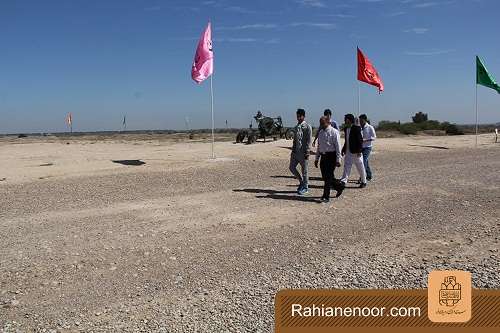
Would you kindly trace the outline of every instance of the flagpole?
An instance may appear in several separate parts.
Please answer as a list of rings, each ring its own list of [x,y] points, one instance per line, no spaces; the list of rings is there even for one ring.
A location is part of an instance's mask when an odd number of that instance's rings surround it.
[[[476,113],[475,130],[475,146],[477,149],[478,145],[478,86],[476,82],[475,89],[475,109]]]
[[[214,105],[213,86],[213,78],[212,80],[213,75],[214,74],[210,75],[210,84],[211,102],[211,111],[212,129],[212,159],[215,159],[214,144],[215,141],[214,136]]]
[[[476,113],[475,120],[475,149],[477,153],[478,145],[478,89],[477,78],[476,76],[475,95],[475,107]],[[476,170],[479,170],[479,164],[477,156],[474,160]],[[477,183],[475,183],[475,197],[477,197],[478,187]]]
[[[359,80],[358,83],[358,112],[357,116],[359,117],[360,113],[360,102],[361,100],[360,95],[360,91],[361,87],[360,89],[361,84]]]

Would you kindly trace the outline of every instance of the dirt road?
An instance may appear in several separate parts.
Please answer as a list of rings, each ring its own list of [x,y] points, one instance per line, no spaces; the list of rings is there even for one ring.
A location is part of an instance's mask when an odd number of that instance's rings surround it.
[[[366,189],[348,189],[342,197],[327,205],[316,203],[321,193],[318,169],[312,169],[312,195],[304,198],[295,196],[296,181],[290,177],[287,167],[290,142],[283,141],[249,146],[217,143],[218,160],[209,161],[209,144],[199,143],[110,142],[104,143],[66,142],[0,142],[0,157],[4,162],[0,174],[0,211],[0,331],[125,332],[271,332],[273,328],[273,296],[281,288],[425,288],[428,271],[435,269],[464,269],[473,272],[473,283],[475,288],[500,288],[500,244],[500,145],[489,144],[489,138],[482,136],[478,150],[472,149],[472,136],[449,138],[415,137],[379,140],[372,160],[374,179]],[[140,160],[146,164],[127,166],[113,161]]]

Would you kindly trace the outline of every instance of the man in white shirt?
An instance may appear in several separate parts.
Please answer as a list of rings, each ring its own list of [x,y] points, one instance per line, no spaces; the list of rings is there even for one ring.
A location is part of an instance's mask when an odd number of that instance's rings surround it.
[[[373,145],[373,141],[376,139],[376,135],[374,127],[368,123],[366,114],[359,115],[359,117],[362,130],[363,142],[362,148],[363,162],[365,168],[366,174],[366,179],[371,182],[372,178],[372,172],[369,163],[369,159],[372,149]]]
[[[317,168],[319,162],[322,176],[324,183],[323,194],[321,198],[321,201],[326,203],[330,201],[330,190],[333,183],[335,167],[340,167],[341,152],[340,145],[340,136],[339,131],[332,126],[328,118],[324,116],[320,118],[320,128],[318,134],[318,145],[315,162],[315,167]]]

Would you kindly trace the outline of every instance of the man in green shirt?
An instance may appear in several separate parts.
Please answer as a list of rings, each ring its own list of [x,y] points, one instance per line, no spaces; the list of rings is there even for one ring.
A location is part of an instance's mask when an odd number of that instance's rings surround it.
[[[308,188],[308,159],[309,157],[312,139],[312,129],[310,125],[305,122],[305,109],[298,109],[296,113],[297,119],[297,124],[294,128],[294,136],[289,168],[292,173],[300,182],[296,192],[300,195],[306,195],[309,193]],[[298,173],[297,166],[300,164],[302,170],[302,174]]]

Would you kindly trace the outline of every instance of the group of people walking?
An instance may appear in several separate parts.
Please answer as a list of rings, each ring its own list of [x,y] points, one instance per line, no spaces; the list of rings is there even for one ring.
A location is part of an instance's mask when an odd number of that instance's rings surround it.
[[[311,151],[311,146],[317,146],[314,163],[315,167],[319,166],[324,183],[323,194],[321,198],[321,202],[329,202],[331,189],[336,190],[336,197],[340,196],[345,188],[349,178],[353,163],[360,175],[359,188],[367,187],[367,181],[372,180],[373,175],[369,163],[369,158],[376,135],[375,130],[368,122],[368,117],[364,113],[357,118],[352,114],[345,114],[342,129],[344,133],[344,145],[340,145],[340,126],[333,120],[331,110],[326,109],[320,120],[319,128],[313,142],[312,137],[312,128],[305,120],[305,109],[298,109],[296,113],[297,119],[297,124],[294,129],[294,136],[289,168],[292,173],[300,182],[296,192],[300,195],[308,195],[309,191],[308,163]],[[336,168],[340,167],[343,159],[344,167],[341,179],[336,179],[334,173]],[[296,168],[301,165],[301,174]]]

